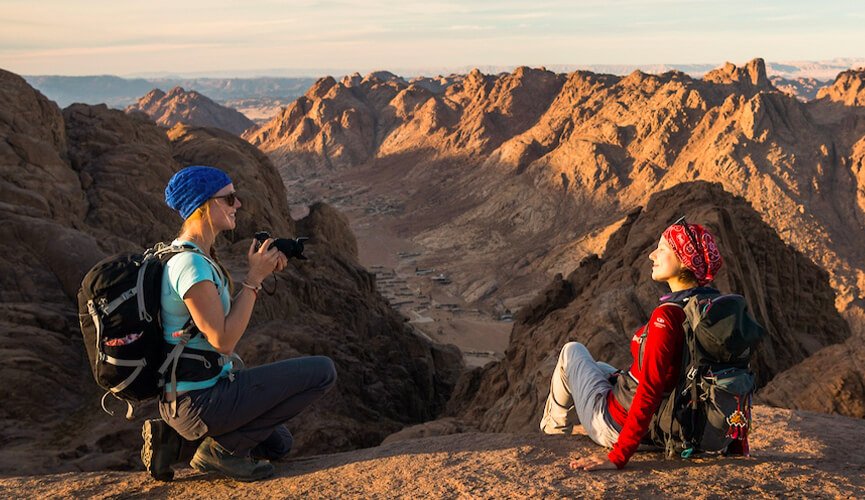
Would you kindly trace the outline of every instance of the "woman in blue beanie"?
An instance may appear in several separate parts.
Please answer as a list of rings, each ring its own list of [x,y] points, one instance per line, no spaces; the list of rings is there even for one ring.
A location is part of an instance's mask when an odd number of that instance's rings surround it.
[[[325,393],[336,381],[336,371],[328,357],[314,356],[285,360],[249,369],[237,369],[234,351],[247,326],[263,280],[272,273],[286,268],[288,258],[267,241],[258,247],[253,239],[248,252],[249,271],[232,300],[233,282],[215,254],[214,243],[219,232],[236,228],[236,211],[243,206],[227,173],[213,167],[191,166],[178,171],[170,180],[165,190],[166,203],[185,220],[173,245],[186,247],[187,251],[176,254],[165,264],[162,283],[161,316],[166,343],[174,345],[193,334],[183,349],[159,405],[163,419],[147,420],[141,432],[145,441],[140,455],[149,473],[158,480],[173,480],[171,465],[182,460],[184,444],[198,444],[190,465],[201,472],[214,471],[242,481],[253,481],[271,476],[275,467],[268,461],[286,456],[292,446],[293,436],[283,424]]]

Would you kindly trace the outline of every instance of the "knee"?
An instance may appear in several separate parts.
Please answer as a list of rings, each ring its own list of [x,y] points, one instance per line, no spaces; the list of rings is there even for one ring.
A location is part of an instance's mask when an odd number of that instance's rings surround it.
[[[330,389],[336,382],[337,378],[337,373],[334,362],[328,356],[315,356],[311,358],[314,360],[316,373],[319,375],[321,387],[326,390]]]
[[[559,359],[559,364],[563,367],[569,364],[570,361],[580,358],[587,350],[585,346],[578,342],[568,342],[562,348]]]
[[[561,351],[560,357],[564,359],[572,358],[575,354],[585,350],[586,349],[584,345],[578,342],[567,342],[563,347]]]

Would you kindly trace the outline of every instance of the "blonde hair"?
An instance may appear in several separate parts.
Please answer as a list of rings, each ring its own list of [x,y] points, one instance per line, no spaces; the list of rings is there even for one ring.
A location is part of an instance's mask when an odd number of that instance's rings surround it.
[[[690,285],[697,286],[699,285],[699,281],[696,277],[695,273],[683,265],[678,276],[679,281],[685,284]]]
[[[182,224],[179,235],[183,234],[187,232],[196,233],[197,225],[206,223],[209,227],[211,232],[215,234],[212,218],[210,211],[210,199],[193,211],[193,212]],[[234,294],[234,288],[233,281],[227,270],[218,258],[217,252],[214,243],[210,249],[209,255],[227,280],[230,294]]]

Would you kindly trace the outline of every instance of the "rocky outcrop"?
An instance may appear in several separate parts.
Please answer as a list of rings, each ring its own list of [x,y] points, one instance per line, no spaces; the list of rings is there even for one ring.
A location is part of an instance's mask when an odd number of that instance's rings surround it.
[[[164,202],[164,188],[172,174],[181,167],[174,161],[164,132],[142,115],[131,115],[99,105],[74,104],[63,111],[69,145],[70,167],[77,172],[88,201],[88,211],[81,221],[104,241],[111,242],[107,252],[131,249],[167,239],[176,231],[179,218]]]
[[[566,279],[560,275],[518,314],[504,360],[465,374],[451,401],[449,413],[479,425],[484,431],[525,431],[536,430],[549,387],[549,379],[561,346],[570,340],[585,344],[594,357],[624,369],[632,359],[628,347],[633,331],[646,321],[664,289],[651,280],[649,256],[664,228],[681,214],[706,225],[716,236],[726,263],[715,283],[721,290],[744,294],[755,317],[768,331],[751,363],[761,386],[778,374],[825,347],[842,341],[851,335],[848,326],[834,307],[834,291],[829,287],[827,274],[797,251],[783,243],[777,235],[743,199],[725,192],[720,185],[699,182],[682,184],[653,196],[644,210],[635,210],[609,240],[603,257],[588,257]]]
[[[464,364],[456,347],[435,345],[415,334],[374,289],[374,277],[357,263],[356,244],[343,216],[327,205],[316,205],[302,221],[291,220],[283,183],[269,159],[245,141],[218,129],[177,126],[168,132],[144,118],[99,106],[73,105],[62,112],[17,76],[2,72],[0,90],[0,185],[2,189],[0,240],[0,353],[3,357],[0,420],[0,468],[4,473],[139,468],[140,420],[155,413],[152,405],[140,408],[136,422],[106,416],[98,406],[101,393],[92,379],[78,329],[75,297],[83,275],[97,261],[110,253],[135,250],[175,236],[182,220],[162,202],[164,187],[171,175],[186,164],[214,164],[231,174],[243,203],[237,229],[218,243],[220,257],[237,282],[244,275],[251,234],[263,228],[278,236],[308,235],[310,261],[296,262],[266,286],[273,294],[262,294],[246,336],[237,349],[250,366],[292,356],[322,354],[333,358],[339,370],[339,382],[327,398],[292,421],[298,453],[308,454],[370,446],[404,426],[431,419],[441,412]]]
[[[246,130],[255,127],[255,123],[236,110],[221,105],[195,90],[187,91],[178,86],[173,88],[167,93],[157,88],[152,90],[134,104],[127,107],[125,112],[130,113],[138,111],[143,112],[158,124],[170,128],[177,124],[218,128],[239,136]]]
[[[772,85],[767,77],[766,72],[765,64],[763,60],[758,58],[751,61],[742,67],[737,67],[735,64],[728,62],[723,66],[707,73],[703,76],[703,80],[718,84],[736,86],[741,92],[745,93],[772,89]]]
[[[305,95],[260,129],[244,135],[250,142],[269,154],[290,173],[295,174],[311,167],[340,168],[367,162],[377,155],[405,149],[422,149],[428,146],[487,152],[505,138],[525,129],[545,109],[563,82],[563,78],[550,72],[522,67],[501,79],[482,75],[477,69],[455,82],[416,81],[410,84],[392,74],[384,72],[373,73],[363,78],[358,75],[350,76],[337,83],[332,77],[320,79]]]
[[[865,352],[862,336],[856,336],[843,343],[826,347],[799,364],[777,375],[758,395],[759,402],[776,406],[829,413],[835,413],[858,418],[865,418]]]
[[[0,70],[0,84],[3,91],[0,95],[0,108],[4,113],[0,122],[0,131],[5,139],[0,148],[2,159],[0,166],[0,190],[3,210],[69,223],[82,217],[88,207],[81,192],[77,176],[69,169],[64,124],[60,110],[40,93],[32,88],[18,75]],[[44,182],[51,178],[56,182]]]
[[[852,69],[840,73],[837,77],[832,85],[820,90],[817,95],[817,99],[823,99],[834,102],[840,102],[847,106],[865,106],[865,68],[856,69]]]
[[[6,361],[0,367],[0,374],[6,382],[0,388],[0,435],[4,450],[45,441],[45,431],[76,411],[81,402],[80,387],[87,381],[83,345],[76,341],[78,322],[73,300],[91,255],[100,252],[97,239],[74,228],[88,211],[88,202],[78,175],[70,166],[63,115],[56,106],[14,74],[0,70],[0,187],[0,303],[0,352]],[[0,459],[6,469],[13,464],[7,459]]]

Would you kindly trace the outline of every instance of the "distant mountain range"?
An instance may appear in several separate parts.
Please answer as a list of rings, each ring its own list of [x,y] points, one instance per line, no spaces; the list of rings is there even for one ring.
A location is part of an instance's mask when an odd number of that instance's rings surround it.
[[[26,81],[56,103],[62,108],[76,102],[91,104],[106,104],[110,107],[122,109],[137,102],[139,98],[155,88],[167,88],[182,87],[191,91],[197,91],[220,103],[239,99],[292,100],[301,95],[315,82],[316,78],[303,77],[295,78],[261,77],[252,79],[234,78],[136,78],[130,79],[109,75],[96,76],[26,76]]]
[[[172,88],[178,86],[199,92],[222,104],[241,99],[255,99],[265,102],[295,100],[321,76],[330,75],[337,77],[355,72],[347,69],[323,68],[302,70],[292,69],[276,69],[232,72],[226,71],[195,75],[163,75],[132,78],[123,78],[111,75],[83,76],[24,76],[27,82],[63,107],[76,102],[92,104],[104,103],[111,107],[122,109],[134,103],[143,95],[155,88]],[[839,58],[825,61],[766,62],[767,76],[791,80],[806,79],[829,81],[845,70],[865,66],[865,58]],[[556,64],[544,66],[549,72],[566,73],[581,70],[619,75],[626,75],[637,69],[650,74],[660,74],[674,69],[699,78],[719,64],[603,64],[581,65]],[[477,65],[477,66],[414,68],[397,68],[390,71],[406,78],[456,74],[466,74],[476,68],[486,75],[514,71],[517,66]],[[271,76],[259,76],[266,73]]]

